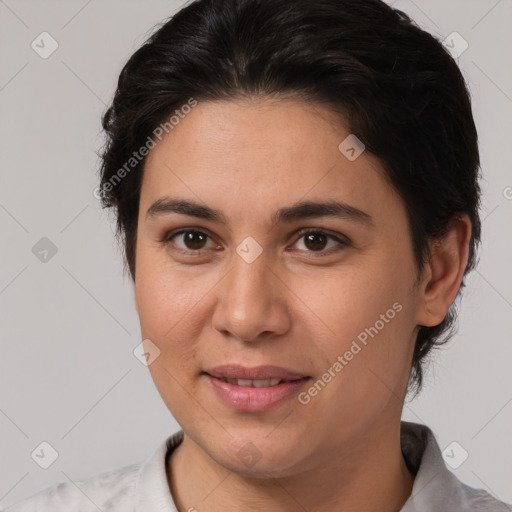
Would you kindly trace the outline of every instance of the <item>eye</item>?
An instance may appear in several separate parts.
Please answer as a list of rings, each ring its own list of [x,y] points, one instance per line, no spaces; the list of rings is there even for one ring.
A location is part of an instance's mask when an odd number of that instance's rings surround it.
[[[311,253],[322,253],[319,255],[331,254],[349,245],[348,241],[334,235],[328,233],[322,230],[317,230],[307,229],[309,230],[304,230],[298,233],[299,237],[296,243],[303,246],[304,248],[299,247],[299,250],[304,250]],[[329,239],[331,243],[329,247]],[[327,246],[328,250],[325,250]]]
[[[194,228],[188,228],[166,234],[161,241],[164,245],[172,245],[177,250],[185,254],[199,255],[208,250],[219,248],[212,240],[209,234]],[[310,253],[319,253],[319,256],[332,254],[345,247],[349,246],[349,242],[342,238],[318,229],[301,230],[298,234],[299,238],[294,245],[299,245],[298,250]],[[212,245],[208,248],[208,240]]]
[[[210,237],[207,233],[194,229],[183,229],[179,231],[166,234],[162,242],[167,245],[172,243],[172,244],[177,246],[178,250],[185,253],[199,253],[205,250],[208,250],[207,242]]]

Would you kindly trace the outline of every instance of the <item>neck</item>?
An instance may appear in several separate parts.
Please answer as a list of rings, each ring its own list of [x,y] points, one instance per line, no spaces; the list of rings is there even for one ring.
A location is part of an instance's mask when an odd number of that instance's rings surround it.
[[[383,512],[398,512],[411,494],[414,478],[408,470],[401,452],[400,441],[400,424],[399,423],[375,428],[351,442],[349,448],[342,447],[337,454],[328,453],[314,468],[285,477],[264,479],[241,476],[219,465],[186,435],[169,460],[168,474],[169,486],[179,512],[198,510],[212,512],[231,510],[265,510],[269,512],[287,512],[291,510],[309,510],[317,512],[340,510],[347,512],[368,512],[376,510]]]

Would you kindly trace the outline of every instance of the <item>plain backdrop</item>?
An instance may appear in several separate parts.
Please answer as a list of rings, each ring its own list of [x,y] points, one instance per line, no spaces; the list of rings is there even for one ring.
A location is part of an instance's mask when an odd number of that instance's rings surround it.
[[[152,31],[153,26],[173,14],[184,3],[176,1],[76,0],[56,1],[0,0],[0,221],[2,237],[0,247],[1,354],[0,359],[0,506],[6,506],[60,481],[78,481],[100,472],[145,460],[165,437],[180,429],[161,399],[146,368],[132,353],[141,340],[131,281],[123,276],[121,256],[113,236],[113,219],[101,207],[92,192],[98,183],[98,151],[101,146],[100,117],[112,97],[122,65]],[[430,425],[443,449],[455,440],[469,455],[455,473],[469,485],[485,489],[502,500],[512,502],[512,335],[512,246],[510,234],[512,200],[511,151],[512,145],[511,0],[397,0],[392,4],[410,14],[420,26],[442,39],[455,36],[459,51],[466,47],[458,59],[473,96],[474,113],[480,136],[483,179],[483,239],[478,270],[468,279],[461,310],[458,333],[445,348],[436,352],[421,395],[404,407],[404,419]],[[48,469],[42,469],[31,455],[44,442],[50,443],[59,456]],[[46,59],[30,45],[45,37],[45,52],[58,43],[56,51]]]

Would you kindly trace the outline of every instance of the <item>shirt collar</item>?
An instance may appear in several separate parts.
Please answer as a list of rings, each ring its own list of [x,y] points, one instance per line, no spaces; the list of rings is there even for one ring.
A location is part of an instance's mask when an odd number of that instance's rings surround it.
[[[410,470],[416,474],[413,485],[411,495],[402,508],[400,512],[443,512],[447,510],[453,511],[464,510],[460,507],[464,500],[461,483],[457,478],[446,466],[440,449],[432,431],[427,426],[409,422],[401,422],[401,442],[402,452]]]
[[[173,501],[171,493],[169,488],[166,469],[168,457],[172,452],[183,440],[183,431],[180,430],[163,441],[154,452],[141,467],[139,471],[135,492],[135,512],[178,512]]]

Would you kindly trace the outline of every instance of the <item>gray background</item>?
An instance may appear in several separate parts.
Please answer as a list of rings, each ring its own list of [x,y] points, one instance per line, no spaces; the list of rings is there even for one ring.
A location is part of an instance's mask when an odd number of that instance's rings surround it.
[[[75,482],[98,473],[145,459],[165,437],[179,428],[158,395],[146,367],[132,353],[141,340],[131,281],[123,275],[120,253],[114,242],[112,221],[92,193],[97,184],[98,159],[95,153],[101,146],[100,117],[111,98],[122,64],[150,33],[154,25],[178,10],[182,1],[52,1],[0,0],[0,156],[1,160],[0,221],[2,233],[0,287],[1,315],[0,401],[0,506],[6,506],[58,481]],[[443,39],[456,30],[470,45],[458,60],[472,91],[474,111],[480,135],[483,174],[483,241],[480,266],[468,281],[461,312],[459,332],[449,345],[436,354],[421,397],[405,406],[404,419],[428,424],[434,431],[443,449],[456,440],[470,456],[454,473],[471,486],[483,488],[503,500],[512,502],[512,445],[511,310],[512,306],[510,217],[512,205],[511,144],[512,139],[511,0],[399,1],[390,2],[412,15],[421,26]],[[30,46],[42,31],[48,31],[60,46],[48,59],[42,59]],[[43,440],[51,444],[60,456],[44,471],[30,456]],[[31,250],[43,236],[55,243],[58,252],[43,263]]]

